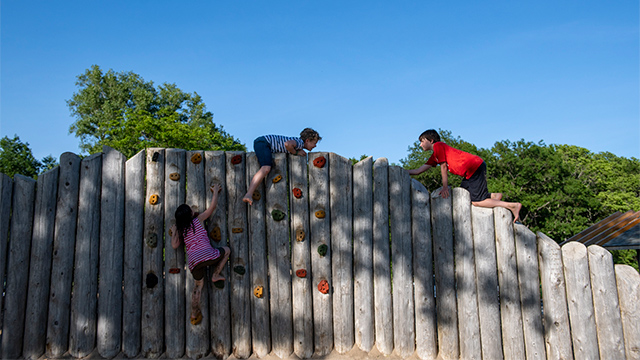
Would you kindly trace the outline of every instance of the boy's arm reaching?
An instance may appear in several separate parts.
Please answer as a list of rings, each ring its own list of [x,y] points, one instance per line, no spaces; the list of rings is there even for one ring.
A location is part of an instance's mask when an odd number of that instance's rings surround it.
[[[210,189],[213,193],[213,195],[211,203],[209,207],[202,213],[198,215],[198,219],[202,222],[203,222],[211,216],[215,210],[217,206],[218,199],[218,195],[221,190],[221,186],[218,184],[216,184],[212,186],[211,185]]]
[[[420,174],[433,166],[425,164],[420,167],[416,169],[412,169],[408,170],[408,173],[411,175],[416,175]]]
[[[442,198],[446,198],[449,196],[448,181],[448,167],[447,163],[442,163],[441,165],[440,163],[441,169],[442,181],[443,185],[440,194]]]

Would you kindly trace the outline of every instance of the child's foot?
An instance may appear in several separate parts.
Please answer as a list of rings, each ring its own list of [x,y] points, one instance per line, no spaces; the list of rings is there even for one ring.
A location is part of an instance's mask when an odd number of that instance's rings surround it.
[[[192,325],[198,325],[202,320],[202,314],[199,308],[197,309],[192,310],[192,313],[190,321]]]
[[[250,195],[246,194],[243,198],[242,201],[249,204],[250,205],[252,205],[252,197]]]
[[[519,213],[522,207],[522,204],[520,203],[515,203],[514,207],[511,210],[514,216],[514,220],[513,221],[514,223],[518,222],[519,224],[520,220]]]
[[[213,281],[211,282],[223,281],[226,279],[220,275],[213,275],[211,280]]]

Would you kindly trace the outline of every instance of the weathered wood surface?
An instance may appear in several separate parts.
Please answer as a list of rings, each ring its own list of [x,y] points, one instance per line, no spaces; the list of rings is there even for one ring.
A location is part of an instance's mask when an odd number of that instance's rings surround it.
[[[458,324],[456,306],[456,298],[454,264],[454,252],[451,196],[445,199],[441,197],[438,189],[431,193],[432,224],[435,267],[437,324],[438,330],[439,358],[448,359],[454,359],[459,357]]]
[[[128,357],[132,358],[138,355],[141,349],[141,338],[143,334],[141,329],[142,313],[142,281],[143,275],[142,268],[143,248],[145,224],[145,151],[143,149],[125,163],[125,191],[126,195],[125,204],[124,256],[123,331],[123,337],[122,352]],[[160,323],[160,328],[151,331],[155,336],[154,340],[162,344],[163,332],[163,323]],[[159,236],[154,240],[162,249],[162,227]],[[163,307],[161,303],[157,310],[159,316],[163,318]],[[162,274],[162,258],[160,258],[160,265],[158,273]],[[160,221],[163,222],[163,213],[160,213]],[[162,171],[160,178],[164,175]],[[161,291],[162,299],[164,295]]]
[[[185,260],[185,248],[181,246],[174,250],[171,245],[170,229],[175,223],[175,211],[179,205],[185,203],[186,193],[186,151],[181,149],[165,149],[165,155],[164,178],[168,180],[171,174],[176,173],[180,176],[177,181],[171,180],[164,181],[164,199],[159,199],[164,202],[164,236],[165,260],[164,264],[165,282],[164,315],[164,331],[165,355],[170,358],[178,358],[183,356],[185,349],[186,329],[185,314],[190,314],[186,310],[185,281],[186,276],[191,276],[187,271]],[[179,273],[171,273],[170,269],[179,269]]]
[[[522,316],[516,259],[515,242],[511,212],[507,208],[497,207],[494,210],[494,218],[496,237],[496,245],[497,263],[499,286],[500,311],[502,322],[503,351],[505,359],[525,359],[523,326],[522,325]]]
[[[268,248],[268,260],[270,284],[270,294],[272,345],[272,350],[274,354],[283,359],[289,356],[293,351],[293,332],[292,299],[291,287],[292,283],[290,246],[289,237],[289,213],[286,201],[288,192],[288,170],[286,153],[273,154],[273,164],[270,172],[266,178],[266,224]],[[277,210],[285,213],[284,219],[277,221],[272,214]],[[273,180],[280,175],[281,180],[274,183]]]
[[[393,312],[391,290],[391,263],[389,231],[389,167],[387,158],[380,158],[375,161],[373,173],[374,178],[373,223],[373,258],[375,331],[376,348],[384,355],[390,355],[393,350]]]
[[[54,239],[53,244],[51,272],[54,280],[50,286],[49,303],[47,327],[46,350],[47,357],[60,358],[68,349],[70,314],[70,304],[73,275],[73,266],[76,237],[76,225],[78,213],[78,204],[81,158],[71,152],[65,152],[60,157],[60,171],[58,183]],[[4,278],[0,273],[0,279]]]
[[[599,352],[602,358],[613,359],[625,359],[625,347],[623,330],[614,268],[613,257],[609,251],[597,245],[588,246],[588,261],[594,307],[595,318]]]
[[[142,307],[133,311],[139,311],[141,315],[134,313],[128,316],[136,318],[140,324],[141,333],[133,334],[141,338],[140,343],[141,355],[146,358],[157,358],[164,352],[164,275],[163,252],[164,246],[165,188],[165,155],[165,149],[155,148],[148,148],[144,154],[143,165],[146,170],[146,194],[144,190],[144,178],[136,178],[132,184],[127,183],[127,204],[130,197],[138,199],[142,196],[144,208],[137,209],[132,206],[133,216],[138,215],[137,211],[144,211],[142,222],[143,233],[136,233],[132,223],[131,233],[127,235],[127,228],[125,228],[125,247],[129,243],[132,252],[138,253],[138,261],[142,257],[141,268],[131,264],[131,269],[127,268],[126,261],[130,255],[125,252],[125,274],[131,271],[131,280],[138,284],[137,288],[131,287],[131,291],[140,291],[140,295],[132,295],[141,297]],[[150,200],[153,195],[158,197],[157,204],[151,204]],[[122,352],[131,353],[130,357],[135,357],[132,345],[130,350]],[[123,338],[124,345],[134,340]],[[126,223],[137,220],[131,219],[127,215]],[[125,314],[132,309],[125,307]],[[166,210],[167,214],[171,212],[170,208]],[[125,301],[128,295],[125,291]],[[125,276],[125,290],[127,281]],[[135,261],[132,256],[131,261]]]
[[[14,180],[11,223],[9,245],[7,257],[5,301],[2,340],[2,358],[7,359],[19,358],[22,352],[23,338],[25,326],[24,320],[26,308],[29,274],[30,255],[36,192],[36,181],[28,177],[16,174]]]
[[[433,273],[433,254],[431,230],[431,220],[430,193],[421,183],[412,178],[411,185],[412,202],[411,206],[413,253],[414,288],[415,308],[416,346],[416,352],[419,358],[424,360],[437,358],[437,336],[435,303]]]
[[[471,223],[471,204],[469,192],[461,188],[454,188],[452,192],[452,204],[455,246],[455,255],[457,294],[458,325],[460,344],[460,358],[465,359],[478,359],[482,358],[480,339],[480,325],[478,311],[478,307],[475,264],[473,241],[473,235]]]
[[[373,300],[373,160],[370,156],[354,165],[353,170],[353,204],[354,218],[353,222],[354,232],[354,297],[355,343],[362,351],[369,352],[375,343]]]
[[[247,227],[247,204],[242,201],[246,191],[246,161],[244,152],[231,152],[226,152],[226,178],[228,197],[228,228],[232,230],[235,228],[242,229],[242,232],[228,232],[230,246],[232,250],[230,258],[230,266],[232,270],[239,265],[247,271],[242,275],[235,271],[231,271],[226,286],[230,284],[231,288],[230,301],[232,347],[234,356],[238,358],[248,358],[251,354],[251,326],[250,321],[251,303],[250,274],[248,234]],[[237,155],[242,155],[242,161],[236,165],[232,164],[231,159]]]
[[[353,225],[352,221],[353,215],[353,189],[352,185],[353,177],[351,161],[334,153],[330,153],[329,169],[331,176],[330,186],[331,228],[331,248],[333,287],[333,303],[334,347],[338,353],[343,354],[351,350],[354,346],[353,273],[353,256],[352,247]]]
[[[11,199],[13,191],[13,180],[7,175],[0,173],[0,265],[0,279],[4,279],[7,258],[8,240],[10,222],[11,206]],[[4,309],[4,296],[0,296],[0,331],[2,331],[3,315],[2,309]]]
[[[540,276],[542,295],[542,300],[544,305],[543,326],[545,330],[545,346],[548,359],[573,359],[573,354],[569,324],[569,316],[567,310],[567,302],[565,280],[563,272],[562,257],[561,249],[557,243],[542,233],[537,232],[538,246],[538,255],[540,267]]]
[[[202,313],[202,321],[198,324],[194,326],[191,322],[192,294],[195,288],[195,279],[189,274],[186,278],[186,286],[185,290],[186,296],[185,316],[186,330],[186,343],[185,350],[186,356],[192,359],[196,359],[204,357],[208,352],[210,347],[209,342],[209,309],[208,290],[209,286],[203,286],[200,299],[200,309]],[[207,208],[210,203],[212,194],[210,190],[205,188],[205,160],[203,151],[187,151],[187,159],[191,159],[194,155],[198,154],[202,160],[199,164],[192,161],[187,161],[187,183],[186,202],[194,212],[203,213]],[[203,280],[206,284],[210,283],[210,279],[206,274]]]
[[[324,166],[320,168],[313,165],[309,165],[310,236],[312,271],[311,273],[313,300],[314,336],[315,356],[321,356],[328,355],[333,349],[333,295],[331,291],[327,294],[322,294],[317,288],[318,284],[325,279],[332,286],[331,259],[332,254],[331,241],[331,232],[330,219],[331,209],[329,205],[329,165],[331,160],[328,153],[318,152],[309,154],[309,164],[313,164],[314,160],[323,156],[327,162]],[[326,245],[328,249],[325,256],[321,256],[318,252],[319,245]],[[326,215],[324,218],[319,218],[315,215],[317,211],[324,211]]]
[[[211,282],[207,282],[209,289],[210,331],[211,355],[220,359],[226,358],[231,352],[231,334],[230,305],[229,301],[230,295],[230,288],[228,280],[230,275],[227,264],[219,274],[226,279],[225,285],[222,289],[212,286]],[[216,227],[220,228],[221,238],[220,242],[211,244],[218,247],[227,246],[228,233],[226,212],[227,206],[226,167],[226,154],[222,151],[205,151],[205,182],[207,188],[216,184],[221,184],[222,190],[219,194],[217,208],[208,222],[207,230],[210,232]],[[232,255],[235,249],[231,249]]]
[[[640,275],[633,267],[626,265],[615,265],[615,269],[617,289],[625,342],[625,350],[627,359],[631,359],[636,360],[640,359],[640,306],[638,302],[640,298]]]
[[[99,258],[99,240],[100,232],[102,164],[102,153],[84,158],[81,163],[79,192],[78,215],[74,265],[73,288],[71,303],[71,314],[69,352],[73,357],[85,357],[93,351],[96,342],[98,276]]]
[[[304,277],[292,276],[293,333],[294,353],[301,359],[310,358],[313,354],[313,323],[311,273],[311,266],[310,245],[308,237],[309,231],[309,212],[308,179],[307,160],[305,156],[288,155],[290,179],[289,184],[289,194],[291,214],[291,223],[290,234],[292,254],[292,270],[293,274],[300,269],[304,269],[308,274]],[[299,189],[303,195],[298,199],[293,193],[294,189]],[[303,239],[298,242],[298,231],[303,231]]]
[[[54,235],[57,193],[58,185],[59,167],[56,167],[38,176],[35,204],[33,230],[31,242],[31,258],[29,264],[29,272],[27,302],[25,321],[25,330],[23,346],[23,358],[36,359],[45,352],[46,332],[42,330],[47,328],[47,314],[51,275],[52,252]]]
[[[478,309],[480,325],[482,357],[486,359],[503,359],[502,346],[501,325],[500,310],[498,296],[498,284],[494,220],[494,214],[492,209],[472,206],[471,212],[474,243],[474,252],[476,268],[478,299]]]
[[[395,352],[404,359],[415,352],[415,324],[412,263],[413,257],[411,235],[411,202],[410,177],[406,170],[393,165],[389,170],[389,194],[390,199],[389,208],[391,224],[391,244],[393,267],[393,314],[394,344]]]
[[[569,316],[574,354],[576,358],[585,359],[595,359],[599,357],[598,342],[596,329],[595,318],[591,288],[587,254],[587,250],[584,244],[577,242],[570,242],[562,247],[562,257],[568,304]]]
[[[270,312],[269,307],[269,286],[267,256],[267,242],[266,237],[265,210],[265,187],[263,181],[258,186],[256,190],[260,195],[259,199],[254,199],[252,204],[249,208],[249,234],[251,273],[251,290],[253,291],[258,287],[262,287],[263,293],[262,297],[251,296],[251,326],[253,354],[260,358],[267,356],[271,350]],[[255,153],[249,153],[246,158],[247,162],[247,187],[250,182],[254,174],[259,170],[260,166]]]
[[[521,224],[514,224],[518,276],[522,313],[523,325],[524,343],[527,360],[537,360],[546,359],[546,353],[544,345],[544,329],[542,325],[542,319],[538,260],[535,234]]]
[[[123,244],[124,222],[124,170],[125,158],[121,153],[104,145],[103,152],[101,201],[99,274],[100,278],[98,290],[99,294],[98,301],[97,348],[100,355],[104,357],[112,357],[118,354],[121,349],[122,317]]]

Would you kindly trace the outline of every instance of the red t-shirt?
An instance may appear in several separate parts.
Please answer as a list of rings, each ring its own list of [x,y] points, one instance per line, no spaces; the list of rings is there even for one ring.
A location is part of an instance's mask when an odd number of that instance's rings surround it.
[[[435,166],[443,163],[447,163],[449,172],[456,175],[462,176],[469,179],[483,162],[481,157],[463,151],[452,147],[442,142],[435,142],[433,145],[433,153],[426,163],[428,165]]]

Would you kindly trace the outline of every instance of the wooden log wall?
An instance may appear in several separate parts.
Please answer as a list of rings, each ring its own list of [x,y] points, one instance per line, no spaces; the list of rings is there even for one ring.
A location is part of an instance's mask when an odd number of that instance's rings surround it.
[[[640,359],[640,275],[630,266],[614,265],[610,253],[601,247],[570,243],[561,248],[554,240],[513,223],[509,210],[472,207],[467,191],[456,187],[446,199],[432,193],[397,166],[389,166],[387,160],[367,158],[353,165],[350,160],[332,153],[310,153],[308,158],[276,153],[271,171],[254,195],[252,207],[241,201],[259,165],[254,153],[150,148],[126,161],[120,153],[105,146],[104,152],[81,159],[72,153],[62,154],[59,167],[40,175],[37,181],[18,175],[12,179],[0,173],[0,272],[4,293],[0,300],[0,354],[2,358],[120,357],[141,358],[263,357],[272,354],[281,358],[346,354],[355,349],[401,358],[569,359],[578,358]],[[184,248],[172,249],[170,233],[176,208],[184,202],[200,213],[210,204],[213,184],[222,185],[216,212],[204,223],[208,232],[221,238],[212,245],[231,247],[229,262],[221,274],[227,279],[221,288],[206,280],[201,301],[203,320],[198,326],[190,323],[191,292],[195,284],[187,268]],[[322,166],[313,165],[316,159],[325,159]]]

